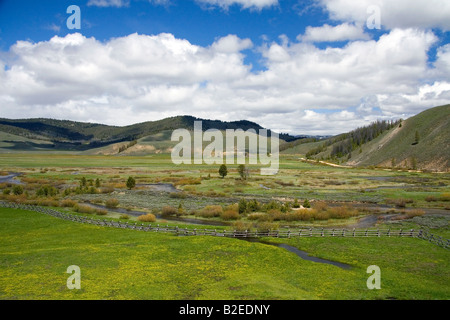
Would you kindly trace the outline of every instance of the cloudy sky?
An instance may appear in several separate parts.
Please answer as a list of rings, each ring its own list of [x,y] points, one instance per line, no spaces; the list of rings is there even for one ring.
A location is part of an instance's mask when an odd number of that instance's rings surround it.
[[[450,0],[123,0],[0,0],[0,118],[26,118],[45,117],[119,125],[125,125],[179,115],[191,115],[204,118],[226,120],[251,120],[273,130],[295,134],[339,134],[379,119],[406,118],[431,107],[450,103]],[[67,22],[74,12],[66,10],[71,4],[80,7],[80,29],[69,29]]]

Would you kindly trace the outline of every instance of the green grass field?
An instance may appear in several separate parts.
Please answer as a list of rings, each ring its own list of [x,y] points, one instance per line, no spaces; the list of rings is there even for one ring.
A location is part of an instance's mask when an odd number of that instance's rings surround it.
[[[171,235],[98,227],[61,220],[33,212],[0,208],[0,299],[235,299],[448,299],[450,295],[449,270],[449,251],[423,240],[406,238],[336,238],[264,239],[275,243],[282,241],[318,257],[352,265],[352,270],[344,270],[334,266],[307,261],[284,249],[269,245],[228,238],[206,237],[178,237]],[[243,198],[261,201],[289,201],[295,198],[301,200],[355,203],[382,207],[393,201],[406,201],[405,209],[439,209],[439,215],[428,214],[392,222],[392,227],[426,228],[435,234],[448,238],[449,233],[447,212],[450,176],[446,174],[410,172],[367,168],[339,168],[302,162],[294,155],[282,155],[279,174],[273,176],[261,177],[257,166],[250,166],[250,178],[244,181],[239,178],[236,165],[230,165],[228,175],[222,180],[218,175],[218,166],[198,165],[174,166],[168,154],[141,156],[98,156],[55,154],[0,154],[2,176],[12,172],[20,172],[25,194],[18,196],[2,193],[13,186],[3,182],[1,196],[4,200],[36,201],[49,200],[48,206],[57,206],[64,199],[102,204],[111,198],[117,198],[120,208],[159,213],[162,207],[168,205],[175,207],[181,202],[186,211],[198,210],[208,205],[226,206]],[[172,197],[169,192],[153,191],[143,185],[128,191],[124,183],[129,176],[135,177],[138,184],[174,183],[187,197]],[[85,193],[64,195],[64,189],[78,186],[82,178],[101,179],[102,187],[111,188],[108,192]],[[300,221],[295,225],[326,226],[353,225],[361,216],[319,221]],[[81,268],[82,290],[68,290],[66,268],[75,264]],[[382,290],[368,290],[366,268],[377,264],[381,269]],[[54,186],[60,191],[55,197],[39,197],[36,191],[43,185]],[[117,219],[122,214],[109,212],[103,216],[81,213],[99,219]],[[253,223],[243,214],[237,222]],[[156,223],[179,224],[159,218]],[[287,221],[276,221],[282,228]],[[222,221],[219,216],[209,221]],[[58,208],[72,212],[73,208]],[[190,212],[187,217],[198,218]]]
[[[319,239],[321,238],[282,240],[315,256],[353,265],[351,270],[344,270],[331,265],[306,261],[281,248],[234,239],[203,236],[195,237],[177,237],[172,235],[148,233],[131,230],[113,229],[80,224],[22,210],[0,209],[0,299],[232,299],[448,299],[450,294],[449,271],[449,251],[419,239],[395,238]],[[378,265],[381,270],[381,290],[367,290],[366,282],[369,275],[365,271],[369,265]],[[66,286],[68,275],[65,270],[71,265],[78,265],[81,270],[81,290],[69,290]]]

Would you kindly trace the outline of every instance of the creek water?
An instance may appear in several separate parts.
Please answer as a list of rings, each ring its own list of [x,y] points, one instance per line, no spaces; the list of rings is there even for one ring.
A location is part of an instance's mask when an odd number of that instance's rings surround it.
[[[318,263],[329,264],[338,267],[342,269],[348,270],[352,268],[352,266],[347,264],[342,263],[330,260],[318,258],[313,256],[311,256],[306,252],[298,249],[298,248],[282,243],[273,243],[265,241],[260,240],[255,238],[242,238],[242,240],[259,243],[267,245],[274,246],[285,249],[286,250],[295,254],[299,257],[304,260],[310,261]]]
[[[14,179],[16,177],[22,175],[19,173],[11,173],[8,175],[4,176],[0,176],[0,183],[7,183],[19,185],[23,185],[24,183],[18,180]]]

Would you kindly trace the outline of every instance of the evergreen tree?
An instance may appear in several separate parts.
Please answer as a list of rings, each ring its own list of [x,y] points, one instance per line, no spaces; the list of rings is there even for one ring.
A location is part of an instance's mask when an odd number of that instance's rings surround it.
[[[418,144],[420,139],[419,133],[417,130],[415,133],[415,140],[414,144]]]
[[[127,181],[126,184],[127,188],[131,190],[131,189],[135,187],[136,183],[134,178],[130,176]]]
[[[219,174],[223,179],[228,173],[227,166],[224,164],[222,164],[219,169]]]
[[[310,208],[310,206],[311,208],[310,203],[308,199],[305,199],[303,205],[304,208]]]

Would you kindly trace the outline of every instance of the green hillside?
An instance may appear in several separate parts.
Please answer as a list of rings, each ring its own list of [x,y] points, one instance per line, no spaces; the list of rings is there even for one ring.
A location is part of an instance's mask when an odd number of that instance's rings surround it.
[[[346,163],[350,165],[373,165],[385,167],[395,167],[413,169],[422,169],[448,171],[449,167],[450,153],[450,105],[446,105],[427,110],[402,122],[402,125],[392,129],[377,139],[364,146],[362,154],[356,154]]]
[[[412,169],[445,171],[449,171],[450,147],[450,104],[429,109],[400,123],[395,122],[382,129],[378,129],[377,123],[351,132],[315,142],[303,143],[299,142],[291,148],[282,152],[288,154],[297,154],[312,159],[329,161],[335,163],[353,166],[376,166],[390,168]],[[362,133],[367,135],[369,132],[371,136],[368,142],[361,143],[355,142],[355,137]]]

